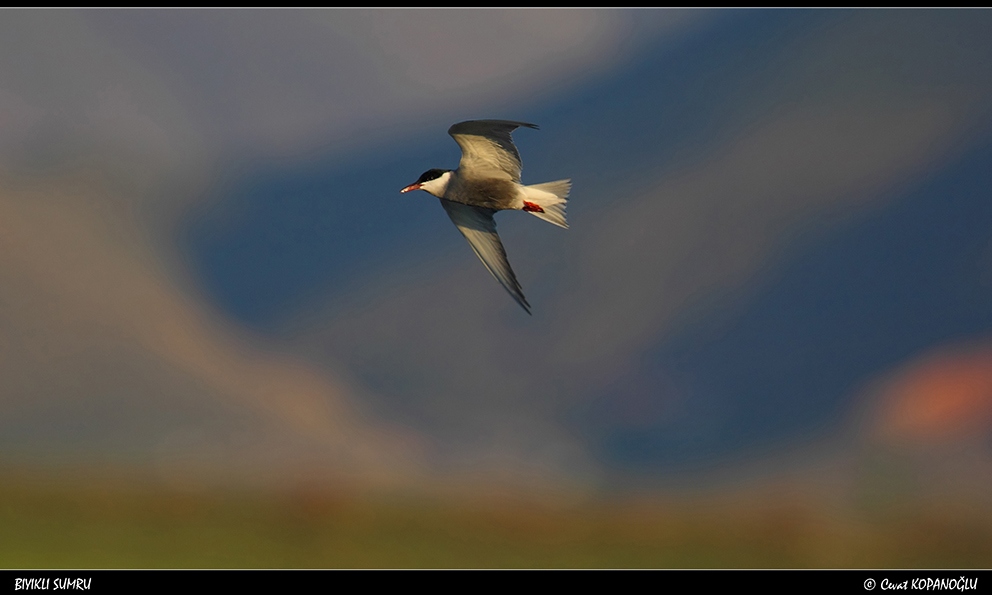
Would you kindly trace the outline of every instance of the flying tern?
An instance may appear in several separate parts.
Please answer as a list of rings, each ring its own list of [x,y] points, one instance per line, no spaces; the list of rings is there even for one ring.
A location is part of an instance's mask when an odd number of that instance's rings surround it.
[[[437,197],[450,218],[489,271],[529,314],[530,307],[511,267],[496,229],[494,214],[502,210],[518,210],[528,212],[560,227],[567,228],[565,210],[571,184],[568,179],[527,186],[521,184],[521,160],[510,134],[519,127],[538,129],[536,125],[522,122],[499,120],[473,120],[455,124],[447,130],[461,148],[462,155],[456,170],[432,169],[425,172],[413,183],[401,189],[401,193],[423,190]]]

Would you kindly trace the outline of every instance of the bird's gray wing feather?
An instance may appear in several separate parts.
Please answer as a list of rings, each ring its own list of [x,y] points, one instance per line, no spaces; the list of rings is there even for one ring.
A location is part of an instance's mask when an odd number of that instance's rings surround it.
[[[496,211],[441,199],[439,200],[454,224],[468,241],[473,250],[490,272],[522,307],[530,314],[530,306],[523,294],[521,286],[508,262],[504,248],[497,233],[493,216]]]
[[[458,169],[459,174],[467,178],[485,178],[506,179],[516,182],[520,181],[522,162],[518,151],[511,138],[512,131],[519,127],[538,128],[535,124],[521,122],[500,120],[474,120],[459,123],[450,127],[448,131],[461,148],[462,154]]]

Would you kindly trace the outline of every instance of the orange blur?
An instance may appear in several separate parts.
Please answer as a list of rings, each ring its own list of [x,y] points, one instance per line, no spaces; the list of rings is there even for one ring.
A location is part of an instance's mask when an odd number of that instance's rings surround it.
[[[881,428],[888,437],[921,440],[946,440],[977,434],[992,427],[992,346],[980,345],[949,350],[945,349],[925,355],[898,372],[883,390]]]

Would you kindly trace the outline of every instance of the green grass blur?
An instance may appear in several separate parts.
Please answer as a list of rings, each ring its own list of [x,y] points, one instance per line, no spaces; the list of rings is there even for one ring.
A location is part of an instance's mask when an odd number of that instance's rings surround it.
[[[659,497],[648,499],[607,498],[570,505],[512,499],[376,496],[320,488],[180,490],[149,481],[59,479],[0,473],[0,566],[7,568],[709,568],[987,567],[992,557],[992,521],[973,510],[919,505],[877,516],[854,508],[846,511],[792,497],[774,500],[725,494],[719,498]]]

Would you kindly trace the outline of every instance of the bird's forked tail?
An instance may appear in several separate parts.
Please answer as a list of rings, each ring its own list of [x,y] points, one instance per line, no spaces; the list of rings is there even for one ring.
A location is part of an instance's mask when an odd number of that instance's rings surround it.
[[[525,203],[523,209],[538,217],[563,228],[568,228],[565,211],[572,181],[567,179],[523,187],[525,198]]]

